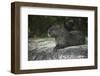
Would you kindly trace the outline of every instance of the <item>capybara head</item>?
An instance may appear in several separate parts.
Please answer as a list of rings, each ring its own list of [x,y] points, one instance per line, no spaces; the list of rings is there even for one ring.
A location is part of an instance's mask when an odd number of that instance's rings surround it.
[[[66,30],[67,31],[64,27],[64,25],[60,24],[53,24],[55,25],[51,25],[48,30],[48,36],[53,37],[57,37],[62,35],[60,34],[65,34]]]

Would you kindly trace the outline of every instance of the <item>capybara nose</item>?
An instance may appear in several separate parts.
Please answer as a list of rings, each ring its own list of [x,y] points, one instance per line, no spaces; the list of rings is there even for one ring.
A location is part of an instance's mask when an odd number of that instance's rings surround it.
[[[48,37],[50,37],[50,31],[48,31]]]

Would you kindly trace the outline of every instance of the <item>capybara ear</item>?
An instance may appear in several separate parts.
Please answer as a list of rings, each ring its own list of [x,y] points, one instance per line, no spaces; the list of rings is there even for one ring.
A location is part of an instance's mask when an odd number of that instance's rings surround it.
[[[64,28],[68,31],[72,31],[72,29],[73,25],[67,22],[65,23],[64,24]]]
[[[49,25],[48,25],[47,29],[48,29],[53,25],[51,24]]]

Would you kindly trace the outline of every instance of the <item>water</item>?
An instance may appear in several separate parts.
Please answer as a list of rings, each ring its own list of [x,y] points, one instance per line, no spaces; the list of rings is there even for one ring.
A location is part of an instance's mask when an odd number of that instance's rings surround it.
[[[56,45],[55,39],[53,38],[39,38],[35,39],[31,38],[30,40],[29,38],[28,45],[28,59],[29,61],[36,60],[48,60],[63,59],[74,59],[87,58],[88,52],[87,45],[84,45],[72,46],[61,49],[58,49],[56,53],[54,50],[54,49]]]

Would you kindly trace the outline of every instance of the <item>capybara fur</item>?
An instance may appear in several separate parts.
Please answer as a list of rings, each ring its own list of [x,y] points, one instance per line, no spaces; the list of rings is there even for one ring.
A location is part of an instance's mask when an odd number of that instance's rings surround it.
[[[74,31],[68,31],[66,27],[65,29],[65,25],[61,24],[53,24],[55,25],[51,25],[48,30],[48,34],[50,37],[54,37],[56,42],[56,46],[55,49],[59,49],[64,48],[70,46],[81,45],[85,43],[85,37],[82,33],[81,31],[76,31],[78,30]]]

